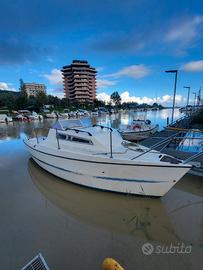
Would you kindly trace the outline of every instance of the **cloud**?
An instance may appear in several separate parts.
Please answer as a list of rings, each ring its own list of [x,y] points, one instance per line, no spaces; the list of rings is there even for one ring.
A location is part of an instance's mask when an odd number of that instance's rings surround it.
[[[57,87],[59,88],[55,88],[51,89],[51,88],[47,90],[47,94],[49,95],[56,96],[60,98],[64,98],[64,89],[61,87]]]
[[[203,60],[198,60],[200,61],[192,61],[185,64],[180,68],[183,70],[189,72],[199,72],[203,71]]]
[[[117,83],[117,81],[113,81],[105,79],[97,79],[97,88],[104,88],[116,85]]]
[[[136,79],[142,78],[150,74],[150,69],[144,65],[142,64],[138,64],[140,65],[133,65],[125,67],[121,69],[114,73],[103,75],[103,77],[110,77],[115,78],[124,77],[128,77]]]
[[[0,82],[0,90],[6,90],[13,91],[17,91],[15,88],[11,87],[12,84],[4,82]]]
[[[50,74],[43,74],[42,76],[48,80],[50,84],[55,85],[61,85],[63,84],[61,71],[58,69],[53,69]]]
[[[98,94],[97,95],[97,99],[106,102],[104,103],[108,103],[110,100],[110,95],[106,94],[108,93],[103,92]]]
[[[143,35],[137,32],[135,33],[128,33],[120,31],[115,31],[117,32],[110,32],[100,35],[100,37],[93,40],[91,42],[89,45],[89,48],[98,52],[119,53],[124,52],[129,53],[133,53],[138,51],[144,48],[145,46],[145,40],[149,38],[145,38],[142,36]]]
[[[13,64],[30,63],[38,61],[41,57],[51,52],[53,50],[49,47],[44,47],[37,44],[31,40],[29,40],[29,38],[19,34],[18,36],[16,35],[1,35],[0,40],[0,64]]]
[[[173,26],[168,31],[165,36],[164,41],[168,43],[171,43],[176,44],[177,48],[180,52],[184,53],[184,49],[185,49],[190,45],[194,46],[197,40],[201,39],[201,33],[203,22],[203,16],[194,16],[193,18],[189,18],[180,22],[175,21]]]
[[[168,106],[172,105],[173,97],[172,95],[164,95],[160,97],[154,98],[143,96],[145,97],[131,96],[130,97],[130,93],[127,91],[124,92],[120,94],[122,103],[127,102],[135,102],[139,104],[146,103],[151,105],[156,102],[163,105]],[[104,92],[97,94],[97,98],[107,103],[110,101],[110,95]],[[176,95],[176,105],[180,105],[184,103],[185,102],[185,98],[181,95]]]

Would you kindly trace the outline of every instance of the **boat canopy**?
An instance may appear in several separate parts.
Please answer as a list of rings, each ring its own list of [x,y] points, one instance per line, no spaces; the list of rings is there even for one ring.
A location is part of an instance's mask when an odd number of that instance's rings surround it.
[[[61,120],[57,120],[53,126],[51,127],[54,129],[62,130],[66,130],[68,128],[84,128],[91,127],[92,125],[91,119],[88,116],[87,118],[79,119],[75,119]]]

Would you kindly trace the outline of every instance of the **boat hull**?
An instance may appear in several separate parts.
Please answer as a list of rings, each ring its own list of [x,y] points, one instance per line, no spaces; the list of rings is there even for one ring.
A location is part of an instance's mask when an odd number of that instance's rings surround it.
[[[28,149],[36,163],[49,172],[65,180],[81,185],[97,189],[122,193],[143,195],[148,196],[162,196],[170,190],[182,176],[186,174],[189,168],[184,166],[177,168],[178,167],[157,166],[138,164],[132,162],[128,163],[124,160],[122,164],[112,159],[108,162],[104,162],[105,158],[101,159],[88,157],[86,160],[84,156],[72,153],[65,153],[61,150],[57,150],[46,152],[42,148],[38,149],[36,144],[34,148],[30,143],[26,143]]]
[[[153,135],[158,129],[158,127],[156,127],[154,128],[149,130],[145,130],[137,131],[139,130],[133,131],[134,130],[130,131],[125,131],[121,132],[121,134],[123,138],[123,139],[131,141],[140,141],[145,139]]]

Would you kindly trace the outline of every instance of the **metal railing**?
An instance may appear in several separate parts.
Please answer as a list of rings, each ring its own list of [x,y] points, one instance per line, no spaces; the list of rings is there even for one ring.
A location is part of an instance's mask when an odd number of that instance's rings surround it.
[[[153,150],[154,150],[158,147],[161,146],[161,145],[166,143],[168,146],[168,142],[169,144],[179,133],[180,132],[176,133],[168,137],[160,142],[157,143],[153,145],[146,151],[142,153],[137,156],[134,157],[130,160],[133,160],[141,156],[146,154],[147,153],[148,153]]]

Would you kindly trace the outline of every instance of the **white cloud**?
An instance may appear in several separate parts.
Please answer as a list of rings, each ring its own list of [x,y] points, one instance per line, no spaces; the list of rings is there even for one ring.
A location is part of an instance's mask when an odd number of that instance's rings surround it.
[[[117,83],[117,81],[113,81],[105,79],[98,79],[97,82],[97,87],[100,88],[104,88],[118,84]]]
[[[14,88],[9,86],[11,85],[13,85],[5,82],[0,82],[0,90],[5,90],[14,91],[18,91]]]
[[[185,64],[180,68],[183,70],[189,72],[199,72],[203,71],[203,60],[198,60],[200,61],[192,61]]]
[[[166,95],[159,97],[155,98],[145,97],[147,96],[142,97],[134,96],[130,96],[129,92],[127,91],[124,92],[120,94],[122,102],[135,102],[139,104],[146,103],[151,105],[156,102],[163,105],[168,106],[166,105],[170,106],[171,105],[173,100],[173,96],[171,95]],[[109,95],[104,92],[101,92],[103,93],[97,94],[97,98],[107,103],[110,101],[110,95]],[[176,95],[176,105],[179,105],[184,104],[185,100],[185,98],[181,95]]]
[[[53,69],[50,74],[43,74],[43,78],[44,77],[48,80],[50,84],[55,85],[62,85],[63,81],[62,83],[62,75],[60,70],[58,69]]]
[[[104,70],[104,67],[100,66],[101,67],[96,67],[97,72],[100,72]]]
[[[126,77],[130,77],[136,79],[142,78],[146,76],[150,73],[150,69],[144,65],[142,64],[138,64],[140,65],[133,65],[125,67],[121,69],[114,73],[103,75],[103,77],[108,77],[117,78],[125,76]]]
[[[178,24],[176,21],[175,25],[166,33],[165,37],[165,41],[168,42],[179,42],[183,45],[193,42],[199,37],[200,31],[199,33],[199,28],[203,22],[203,16],[195,16],[195,17],[185,20]]]
[[[106,102],[104,103],[108,103],[110,100],[110,95],[109,95],[104,92],[97,94],[97,99]]]

